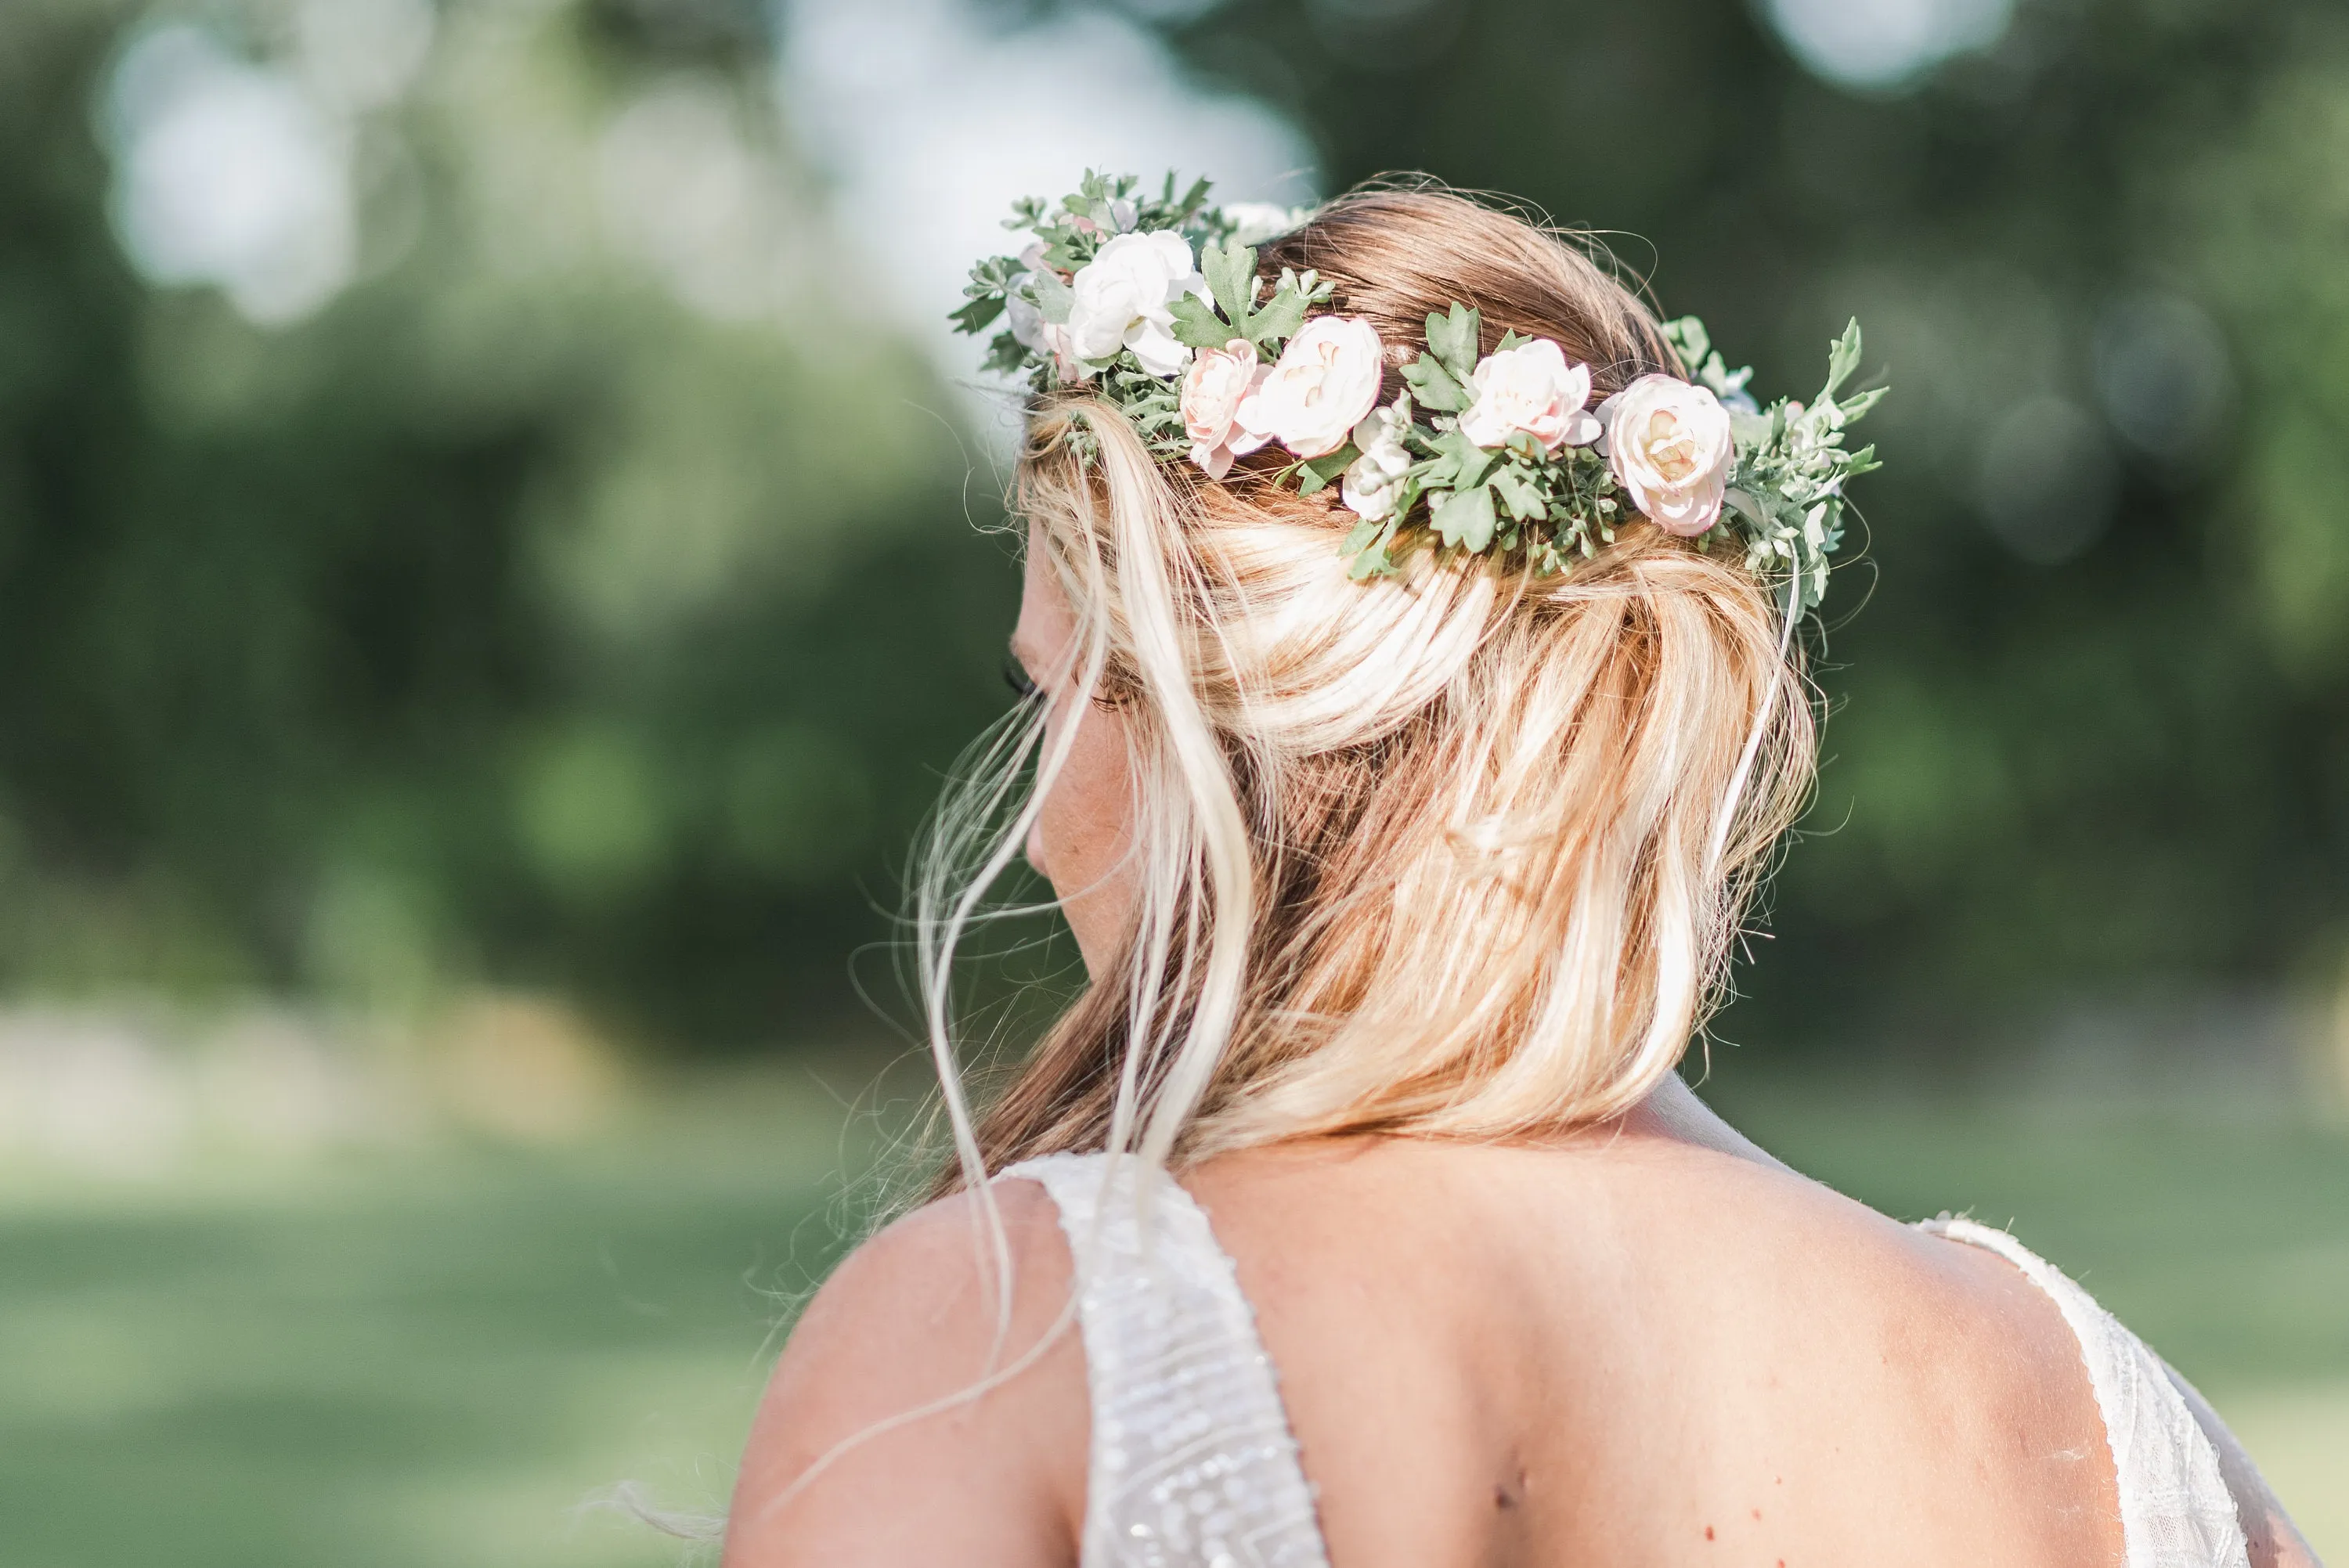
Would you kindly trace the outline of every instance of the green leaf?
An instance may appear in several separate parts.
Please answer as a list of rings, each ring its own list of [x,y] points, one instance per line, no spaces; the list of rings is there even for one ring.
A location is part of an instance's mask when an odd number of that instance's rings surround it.
[[[1173,335],[1178,341],[1195,348],[1222,349],[1238,335],[1235,328],[1222,318],[1209,303],[1195,296],[1185,294],[1169,308],[1174,322]]]
[[[1521,336],[1512,329],[1506,332],[1495,348],[1496,353],[1513,349],[1531,340]]]
[[[1498,451],[1482,449],[1456,429],[1437,433],[1430,443],[1438,454],[1443,471],[1450,476],[1444,482],[1450,488],[1464,490],[1479,485],[1499,456]]]
[[[1431,314],[1426,319],[1426,339],[1429,349],[1457,382],[1464,385],[1472,375],[1476,359],[1481,322],[1477,312],[1454,301],[1446,314]]]
[[[1029,350],[1009,331],[999,334],[991,341],[988,353],[982,366],[983,370],[992,373],[1015,373],[1027,365],[1030,357]]]
[[[1533,521],[1545,515],[1547,510],[1547,503],[1539,489],[1522,469],[1514,465],[1505,464],[1495,472],[1490,482],[1490,489],[1499,498],[1513,518],[1521,522]]]
[[[1169,210],[1165,215],[1169,226],[1181,226],[1197,213],[1205,203],[1211,188],[1211,181],[1203,177],[1195,181],[1179,200],[1167,201],[1164,203]],[[1166,188],[1170,193],[1173,187],[1174,170],[1169,170]]]
[[[1453,491],[1431,514],[1431,520],[1446,544],[1462,546],[1473,552],[1481,552],[1491,544],[1497,522],[1491,490],[1480,485],[1475,488]]]
[[[1760,501],[1754,496],[1743,489],[1733,488],[1727,490],[1724,497],[1728,509],[1744,518],[1753,528],[1766,531],[1770,526],[1770,521]]]
[[[1434,357],[1423,352],[1402,372],[1420,405],[1437,411],[1457,413],[1468,407],[1471,400],[1464,390]],[[1430,316],[1431,323],[1439,318]]]
[[[1005,301],[1001,295],[985,295],[972,300],[949,315],[948,319],[954,323],[957,331],[966,334],[976,334],[984,330],[1001,315],[1005,307]]]
[[[1295,335],[1304,323],[1307,308],[1306,297],[1295,289],[1285,289],[1277,294],[1264,308],[1250,315],[1246,323],[1245,336],[1270,350],[1279,343]]]
[[[1708,331],[1701,318],[1688,315],[1665,324],[1663,333],[1680,355],[1685,366],[1693,373],[1713,351]]]
[[[1383,531],[1381,520],[1365,518],[1359,521],[1350,531],[1341,548],[1341,553],[1349,557],[1357,557],[1377,542]]]
[[[1878,387],[1841,400],[1838,406],[1845,424],[1848,425],[1860,419],[1881,400],[1889,389]]]
[[[1256,252],[1250,246],[1206,246],[1201,253],[1201,269],[1226,318],[1237,325],[1245,323],[1248,317],[1256,275]]]
[[[1862,334],[1856,317],[1851,319],[1841,337],[1831,346],[1830,364],[1826,382],[1816,401],[1822,402],[1832,398],[1837,390],[1858,366],[1862,352]]]
[[[1305,460],[1295,465],[1299,479],[1299,493],[1302,496],[1313,495],[1336,481],[1361,454],[1356,447],[1350,442],[1335,451],[1319,458]]]

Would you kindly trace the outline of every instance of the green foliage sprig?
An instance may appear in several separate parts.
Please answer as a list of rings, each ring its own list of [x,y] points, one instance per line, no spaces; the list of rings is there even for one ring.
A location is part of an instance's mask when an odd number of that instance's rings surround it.
[[[955,323],[977,335],[1009,316],[989,347],[988,368],[1026,377],[1036,392],[1082,379],[1125,412],[1148,449],[1164,461],[1190,450],[1179,368],[1195,354],[1248,344],[1259,362],[1277,362],[1333,287],[1309,271],[1265,279],[1236,215],[1209,204],[1206,181],[1179,188],[1172,174],[1150,195],[1133,179],[1087,172],[1078,191],[1055,204],[1024,199],[1005,225],[1035,237],[1021,254],[989,257],[974,268]],[[1557,574],[1614,540],[1624,521],[1640,514],[1619,453],[1611,452],[1613,397],[1590,415],[1569,395],[1557,407],[1574,433],[1497,428],[1487,411],[1474,439],[1465,427],[1483,395],[1479,373],[1495,356],[1528,347],[1588,398],[1588,367],[1566,366],[1557,346],[1509,332],[1485,356],[1479,312],[1460,301],[1425,317],[1424,345],[1401,372],[1405,387],[1385,407],[1373,407],[1336,451],[1320,452],[1326,434],[1271,477],[1309,497],[1337,484],[1360,520],[1342,546],[1354,579],[1395,573],[1397,543],[1413,531],[1431,548],[1518,555],[1537,575]],[[1729,368],[1695,316],[1663,327],[1692,385],[1711,395],[1680,410],[1710,435],[1704,484],[1721,483],[1717,511],[1692,502],[1698,549],[1738,546],[1748,571],[1785,588],[1791,614],[1819,604],[1843,534],[1846,484],[1877,467],[1872,446],[1847,451],[1843,434],[1881,398],[1882,388],[1843,395],[1862,355],[1857,321],[1832,345],[1826,383],[1807,406],[1783,398],[1761,408],[1747,391],[1751,367]],[[1179,235],[1184,271],[1169,282],[1148,364],[1128,338],[1105,360],[1075,360],[1071,324],[1082,273],[1121,234]],[[1070,438],[1091,455],[1081,428]]]
[[[1872,444],[1852,451],[1843,449],[1844,431],[1875,407],[1888,389],[1880,387],[1841,397],[1840,392],[1860,365],[1863,339],[1856,318],[1831,346],[1827,376],[1822,389],[1807,407],[1783,397],[1757,411],[1745,389],[1751,368],[1727,373],[1701,321],[1685,316],[1668,325],[1665,331],[1699,383],[1711,388],[1731,410],[1738,459],[1730,478],[1721,527],[1735,526],[1745,545],[1746,565],[1758,575],[1791,577],[1795,613],[1814,609],[1824,598],[1831,563],[1844,531],[1844,488],[1851,479],[1880,468]]]

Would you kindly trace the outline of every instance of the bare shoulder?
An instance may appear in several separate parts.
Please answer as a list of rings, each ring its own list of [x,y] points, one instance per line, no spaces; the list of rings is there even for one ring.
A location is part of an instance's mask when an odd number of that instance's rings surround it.
[[[1052,1201],[1036,1182],[1017,1180],[993,1188],[1010,1262],[1008,1317],[983,1203],[969,1192],[934,1203],[901,1219],[854,1250],[811,1302],[792,1333],[762,1400],[737,1480],[724,1560],[727,1568],[769,1568],[947,1560],[995,1568],[1037,1568],[1074,1563],[1089,1422],[1081,1346],[1071,1311],[1071,1264]]]

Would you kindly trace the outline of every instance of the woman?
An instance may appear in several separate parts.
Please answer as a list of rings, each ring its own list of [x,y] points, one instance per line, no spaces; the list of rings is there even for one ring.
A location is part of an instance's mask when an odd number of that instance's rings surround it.
[[[1059,208],[1022,207],[1038,243],[975,273],[968,328],[1009,317],[995,362],[1035,381],[1018,494],[1029,537],[1015,653],[1035,700],[949,824],[1016,819],[978,857],[980,888],[1021,848],[1058,894],[1091,984],[981,1119],[964,1114],[947,1042],[945,968],[976,892],[926,883],[933,1026],[961,1158],[930,1202],[860,1247],[808,1308],[776,1371],[741,1469],[725,1561],[735,1568],[817,1564],[2308,1564],[2313,1558],[2208,1407],[2069,1283],[2002,1235],[1959,1221],[1902,1226],[1791,1172],[1710,1114],[1672,1071],[1721,984],[1741,903],[1808,788],[1815,738],[1792,628],[1822,589],[1847,479],[1870,466],[1840,438],[1874,396],[1838,397],[1856,330],[1820,399],[1762,413],[1688,321],[1667,325],[1560,236],[1445,193],[1381,189],[1344,198],[1248,251],[1255,216],[1094,178]],[[1033,795],[1011,792],[1033,746]]]

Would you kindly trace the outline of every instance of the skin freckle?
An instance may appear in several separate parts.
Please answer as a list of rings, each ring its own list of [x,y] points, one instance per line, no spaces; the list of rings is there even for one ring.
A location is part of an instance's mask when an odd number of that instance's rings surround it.
[[[1713,1526],[1708,1525],[1704,1528],[1704,1538],[1709,1542],[1715,1538],[1715,1532]]]

